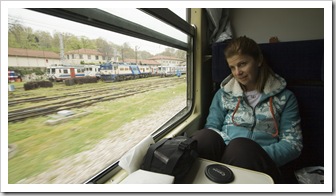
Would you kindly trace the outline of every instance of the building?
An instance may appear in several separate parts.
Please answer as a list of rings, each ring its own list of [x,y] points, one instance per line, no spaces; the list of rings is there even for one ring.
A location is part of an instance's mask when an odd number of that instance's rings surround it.
[[[101,64],[110,60],[107,56],[97,50],[93,49],[81,49],[65,52],[63,62],[61,59],[60,54],[53,52],[27,49],[13,48],[9,48],[8,54],[9,62],[8,67],[47,67],[54,64],[66,64],[70,65],[89,64]],[[124,62],[135,64],[143,65],[158,66],[170,66],[183,65],[185,62],[185,60],[173,57],[165,56],[156,56],[146,59],[125,59]],[[118,62],[119,58],[116,56],[114,61]]]
[[[60,55],[57,53],[49,51],[34,50],[30,49],[14,48],[8,48],[8,67],[48,67],[49,65],[56,64],[60,64]]]
[[[182,64],[182,63],[186,61],[185,60],[174,57],[166,56],[158,55],[160,56],[155,56],[147,59],[149,60],[153,60],[157,61],[160,65],[165,66],[178,66]]]
[[[9,48],[8,55],[9,62],[8,67],[47,67],[54,64],[67,64],[71,65],[88,64],[101,64],[112,59],[107,59],[107,57],[102,53],[97,50],[93,49],[82,49],[69,51],[65,53],[63,62],[61,59],[60,54],[53,52],[49,51],[35,50],[29,49],[13,48]],[[119,57],[114,57],[117,62]]]
[[[66,52],[65,53],[65,62],[63,63],[75,65],[82,64],[101,64],[107,61],[108,60],[106,56],[102,53],[97,50],[93,49],[77,49],[79,50],[74,50]]]
[[[144,65],[155,66],[159,66],[160,64],[160,63],[154,60],[144,59],[125,59],[124,62],[133,64]]]

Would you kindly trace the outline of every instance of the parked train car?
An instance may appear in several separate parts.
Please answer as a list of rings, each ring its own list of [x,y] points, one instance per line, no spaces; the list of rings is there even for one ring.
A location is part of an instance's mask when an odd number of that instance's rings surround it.
[[[203,129],[207,119],[214,95],[220,88],[220,83],[232,73],[222,52],[228,40],[219,40],[228,34],[219,34],[212,36],[209,32],[214,25],[209,20],[211,9],[197,8],[186,8],[187,19],[183,19],[169,9],[142,8],[138,10],[160,21],[173,26],[188,37],[187,41],[178,40],[177,36],[167,36],[154,29],[144,28],[146,31],[138,31],[139,25],[135,24],[109,13],[94,8],[84,12],[80,9],[61,9],[29,8],[29,9],[89,25],[110,31],[117,32],[178,49],[186,52],[186,67],[161,66],[150,68],[152,74],[173,75],[178,73],[186,75],[186,82],[182,84],[172,93],[167,93],[168,88],[154,93],[156,96],[145,97],[153,104],[161,99],[168,97],[167,102],[171,102],[169,106],[165,105],[164,109],[153,108],[143,106],[129,109],[135,98],[110,118],[106,118],[106,111],[98,115],[105,118],[100,124],[109,125],[113,124],[119,115],[125,115],[127,120],[134,119],[127,122],[125,126],[120,126],[112,130],[113,134],[119,129],[127,129],[120,134],[110,140],[121,139],[117,151],[124,150],[119,154],[109,152],[112,148],[102,155],[93,157],[96,165],[100,158],[112,153],[114,158],[97,172],[92,172],[90,177],[85,180],[84,184],[139,184],[174,183],[174,178],[155,172],[141,170],[141,164],[150,144],[157,143],[166,139],[186,135],[190,136],[198,130]],[[330,115],[325,115],[324,102],[332,103],[330,96],[324,98],[324,79],[331,76],[331,72],[323,70],[332,67],[324,65],[326,61],[331,64],[330,59],[325,59],[327,55],[331,56],[332,47],[324,45],[331,43],[330,37],[324,37],[325,12],[331,13],[331,3],[323,1],[323,6],[316,8],[289,8],[260,9],[238,8],[230,9],[230,18],[235,31],[233,37],[245,35],[254,38],[261,48],[270,66],[287,80],[289,89],[297,96],[301,117],[303,140],[303,150],[301,155],[279,168],[284,179],[284,184],[300,184],[294,173],[300,169],[316,166],[332,165],[332,160],[328,159],[332,154],[325,151],[324,144],[331,144],[332,138],[327,136],[333,132],[324,126],[325,121],[331,124]],[[239,192],[243,191],[259,192],[257,184],[273,184],[274,180],[268,175],[264,173],[223,163],[205,158],[198,157],[186,175],[184,184],[218,184],[209,192]],[[100,66],[101,78],[106,81],[117,81],[141,77],[141,66],[113,62],[109,62]],[[215,168],[209,171],[213,165],[228,168],[233,177],[229,183],[216,181],[211,175],[211,171],[222,174],[222,170]],[[320,187],[325,191],[332,192],[332,185],[331,172],[326,172],[324,180]],[[296,192],[316,192],[316,186],[297,186]],[[283,192],[283,186],[261,186],[271,192]],[[172,191],[171,186],[166,189],[154,189],[158,186],[145,186],[145,192],[158,191]],[[158,120],[164,116],[168,116],[167,120],[154,128],[146,125]],[[276,33],[280,39],[280,43],[269,43],[270,35]],[[248,105],[243,97],[242,102],[247,105],[231,109],[236,112],[244,112]],[[187,191],[202,192],[206,191],[203,186],[194,186]],[[281,130],[282,135],[276,135],[274,140],[283,141],[287,130]],[[245,125],[232,123],[229,116],[226,120],[234,126],[241,126],[235,130],[246,129]],[[150,111],[150,119],[143,119],[140,113]],[[173,95],[180,91],[183,98],[182,101]],[[279,20],[286,20],[280,23],[269,20],[271,16]],[[255,184],[243,190],[240,184]],[[167,161],[166,157],[157,152],[155,156]],[[132,141],[137,141],[130,147],[123,147]],[[130,191],[129,186],[120,188],[123,191]],[[149,132],[141,136],[135,135],[142,133],[149,128]],[[222,184],[239,184],[239,187],[223,185]],[[251,131],[248,135],[253,139],[255,132]],[[277,104],[274,108],[277,116],[279,108]],[[311,2],[305,2],[303,6],[309,5],[314,6]],[[254,24],[257,28],[246,28]],[[225,9],[216,9],[216,11],[228,11]],[[300,25],[309,22],[310,26]],[[174,109],[173,114],[166,113]],[[111,186],[113,191],[118,186]],[[322,169],[316,172],[324,173]],[[270,123],[269,127],[277,124]],[[310,29],[314,25],[314,32]],[[239,98],[237,106],[241,103]],[[142,111],[137,114],[135,110]],[[274,104],[270,100],[269,105]],[[101,131],[97,129],[92,131]]]
[[[13,82],[18,81],[19,78],[20,80],[21,81],[21,80],[17,73],[14,72],[16,71],[12,71],[8,70],[8,82]]]
[[[186,74],[186,66],[172,66],[174,65],[170,66],[169,65],[167,66],[158,66],[158,72],[161,77],[176,76],[181,76],[182,74]]]
[[[107,81],[121,81],[125,80],[141,78],[148,77],[152,75],[152,71],[150,67],[151,66],[139,65],[132,64],[121,62],[107,62],[107,63],[100,65],[100,72],[102,80]]]
[[[85,68],[84,75],[86,76],[99,78],[101,77],[100,70],[100,65],[84,65],[84,70]]]
[[[180,76],[187,73],[187,66],[186,66],[180,65],[182,66],[176,66],[176,75],[179,76]]]
[[[132,66],[129,64],[121,62],[107,62],[107,63],[100,65],[100,71],[101,77],[103,81],[118,81],[130,79],[136,77],[134,76],[139,74],[139,70],[134,66]]]
[[[153,76],[158,76],[159,74],[159,67],[157,66],[150,66],[150,69],[152,70],[150,70]]]
[[[98,65],[51,65],[46,69],[46,73],[49,80],[58,82],[63,81],[66,79],[72,78],[85,77],[93,77],[100,78],[100,66]]]
[[[152,74],[152,70],[150,66],[146,65],[138,65],[138,67],[140,71],[140,77],[148,77],[152,76],[153,72]]]
[[[85,75],[85,69],[83,65],[72,66],[70,65],[52,65],[48,67],[47,66],[46,72],[47,76],[49,79],[49,80],[58,82],[63,81],[66,79],[71,78],[80,77],[84,77]]]

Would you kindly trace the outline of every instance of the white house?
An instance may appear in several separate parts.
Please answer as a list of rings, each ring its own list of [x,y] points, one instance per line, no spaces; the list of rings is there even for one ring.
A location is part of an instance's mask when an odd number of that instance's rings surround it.
[[[144,59],[125,59],[124,62],[131,63],[131,64],[146,65],[153,66],[157,66],[161,65],[160,63],[154,60]]]
[[[185,60],[173,57],[158,55],[160,56],[155,56],[147,59],[150,60],[154,60],[158,62],[159,62],[160,65],[165,66],[178,66],[182,64]]]
[[[106,57],[107,58],[105,55],[97,50],[93,49],[77,49],[79,50],[74,50],[66,52],[65,53],[65,63],[68,64],[76,65],[84,63],[85,64],[101,64],[107,61]]]
[[[65,64],[76,65],[84,63],[85,64],[100,64],[106,62],[106,58],[103,54],[96,50],[92,49],[84,49],[74,50],[66,52],[64,56],[64,60],[62,61],[59,53],[47,51],[17,48],[8,48],[8,67],[47,67],[54,64]]]
[[[34,50],[30,49],[12,48],[8,48],[8,67],[47,67],[52,64],[60,64],[60,55],[57,53],[48,51]]]

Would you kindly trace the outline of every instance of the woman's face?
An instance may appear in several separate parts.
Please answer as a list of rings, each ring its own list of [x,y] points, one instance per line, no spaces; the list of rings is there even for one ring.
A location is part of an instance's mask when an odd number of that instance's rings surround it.
[[[256,86],[259,70],[260,65],[261,67],[261,63],[255,61],[254,58],[248,55],[235,55],[226,59],[233,75],[236,80],[245,87],[247,91],[249,91],[256,90]]]

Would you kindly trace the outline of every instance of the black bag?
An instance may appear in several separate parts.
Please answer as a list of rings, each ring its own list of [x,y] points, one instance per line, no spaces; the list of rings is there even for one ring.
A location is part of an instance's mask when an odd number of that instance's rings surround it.
[[[193,163],[198,156],[197,149],[197,141],[190,138],[186,136],[178,136],[174,138],[167,138],[163,139],[158,142],[151,145],[148,150],[145,156],[142,164],[141,169],[154,172],[171,175],[175,177],[174,183],[181,183],[183,179],[186,175],[190,169]]]

